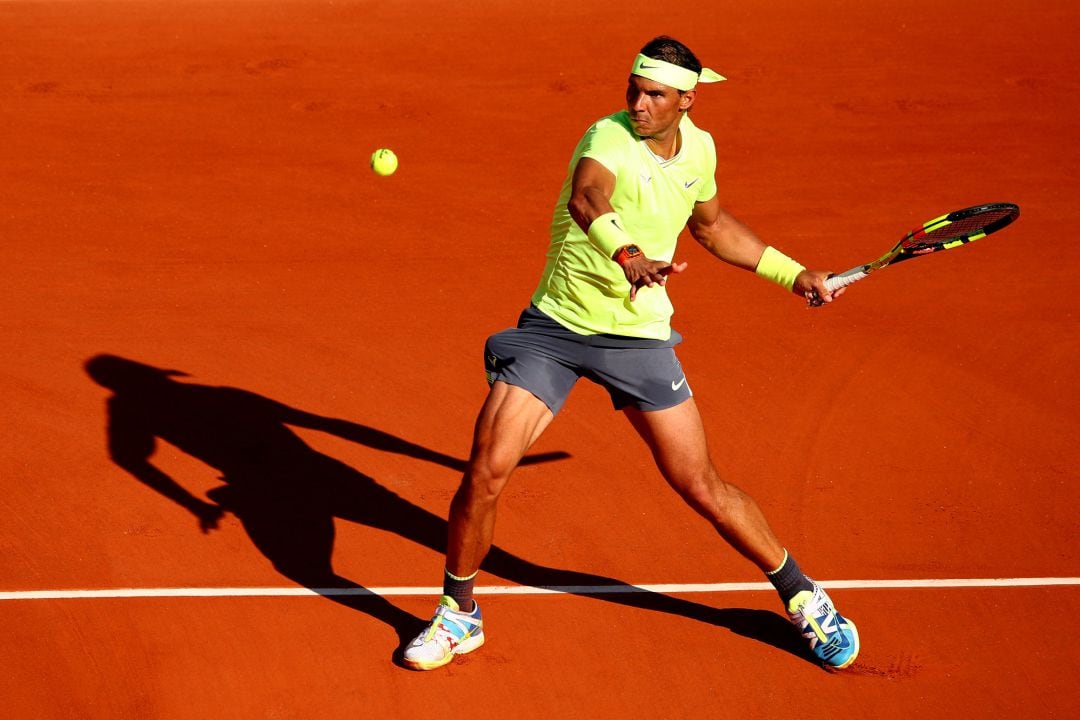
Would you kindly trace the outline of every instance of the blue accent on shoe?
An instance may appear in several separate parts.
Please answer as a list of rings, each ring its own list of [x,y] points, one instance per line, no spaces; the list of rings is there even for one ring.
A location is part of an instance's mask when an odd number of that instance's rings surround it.
[[[860,646],[858,631],[855,624],[837,612],[829,596],[821,587],[814,583],[812,591],[801,591],[789,603],[788,611],[790,620],[808,642],[811,653],[819,660],[827,666],[838,669],[846,668],[856,659]]]

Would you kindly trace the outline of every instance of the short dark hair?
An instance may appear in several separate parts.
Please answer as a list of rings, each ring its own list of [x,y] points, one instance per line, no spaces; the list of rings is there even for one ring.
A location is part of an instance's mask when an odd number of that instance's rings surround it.
[[[639,51],[641,55],[671,63],[690,70],[696,73],[700,73],[702,69],[702,64],[690,49],[682,43],[668,36],[661,35],[651,40]]]

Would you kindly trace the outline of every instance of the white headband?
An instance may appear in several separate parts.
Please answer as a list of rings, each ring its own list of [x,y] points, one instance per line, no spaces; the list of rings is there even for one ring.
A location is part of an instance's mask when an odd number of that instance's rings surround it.
[[[692,90],[698,82],[709,83],[724,81],[725,78],[709,68],[703,68],[699,74],[689,69],[664,61],[638,54],[634,61],[631,73],[669,86],[682,91]]]

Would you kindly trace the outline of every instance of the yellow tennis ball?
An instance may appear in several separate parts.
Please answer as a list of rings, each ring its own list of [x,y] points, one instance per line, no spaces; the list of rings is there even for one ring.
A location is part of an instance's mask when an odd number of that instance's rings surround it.
[[[374,172],[381,176],[388,176],[394,173],[398,166],[398,159],[394,152],[389,149],[383,148],[374,152],[371,157],[371,167]]]

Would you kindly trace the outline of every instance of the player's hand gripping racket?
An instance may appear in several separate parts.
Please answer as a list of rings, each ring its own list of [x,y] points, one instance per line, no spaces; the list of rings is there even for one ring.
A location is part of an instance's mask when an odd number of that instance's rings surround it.
[[[871,272],[902,261],[943,250],[951,249],[982,238],[1006,227],[1019,217],[1020,210],[1017,205],[1008,202],[976,206],[953,212],[929,221],[910,232],[887,253],[871,263],[859,266],[828,278],[824,284],[830,293],[867,277]]]

